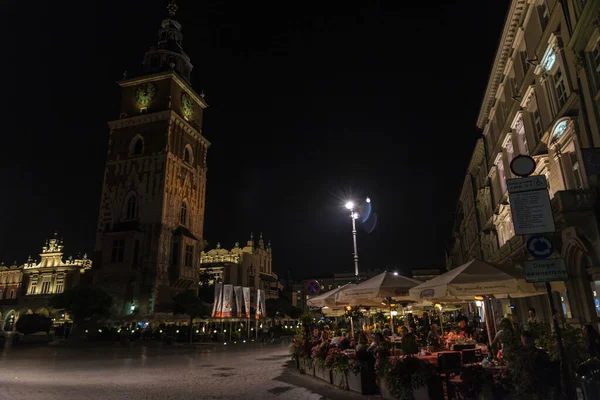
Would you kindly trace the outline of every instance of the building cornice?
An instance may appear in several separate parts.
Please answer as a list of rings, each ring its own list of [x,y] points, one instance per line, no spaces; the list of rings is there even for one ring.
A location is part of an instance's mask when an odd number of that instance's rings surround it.
[[[208,148],[211,144],[202,134],[187,121],[178,114],[172,110],[167,111],[171,113],[170,118],[176,124],[184,129],[185,132],[191,134],[195,139],[200,141]]]
[[[166,110],[164,111],[156,112],[154,113],[142,114],[135,116],[112,121],[108,122],[108,124],[110,129],[118,129],[131,126],[135,126],[143,124],[161,121],[169,120],[171,116],[171,110]]]
[[[208,107],[208,105],[204,99],[194,91],[188,83],[184,80],[174,71],[169,71],[165,72],[160,72],[155,74],[142,76],[140,77],[124,80],[116,82],[122,87],[128,87],[138,85],[144,83],[152,82],[162,80],[166,78],[171,78],[190,95],[191,98],[196,102],[204,109]]]
[[[468,170],[470,174],[474,176],[476,175],[481,163],[485,157],[485,153],[484,144],[482,139],[478,139],[476,143],[469,163]]]
[[[487,122],[491,110],[494,104],[499,85],[503,82],[505,66],[512,53],[514,40],[517,36],[518,29],[527,5],[527,0],[512,0],[505,22],[504,28],[493,65],[490,75],[478,118],[477,125],[479,128],[483,128]]]

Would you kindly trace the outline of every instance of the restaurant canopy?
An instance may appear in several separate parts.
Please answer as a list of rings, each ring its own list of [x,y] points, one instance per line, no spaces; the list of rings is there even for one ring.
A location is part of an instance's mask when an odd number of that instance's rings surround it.
[[[417,280],[388,272],[384,272],[355,286],[351,287],[336,294],[336,304],[360,305],[367,306],[380,304],[384,299],[389,298],[399,302],[406,301],[411,301],[409,293],[409,289],[419,285],[421,282]]]
[[[353,284],[349,283],[345,285],[311,298],[307,299],[307,305],[311,307],[315,307],[321,308],[325,307],[336,308],[336,302],[335,301],[336,294],[355,285]],[[339,305],[337,308],[343,308],[343,305]]]
[[[440,302],[453,302],[465,300],[475,300],[475,296],[493,296],[497,298],[514,297],[525,297],[544,294],[544,286],[526,283],[522,273],[516,269],[489,263],[479,260],[473,260],[417,286],[410,289],[410,294],[415,301],[426,300]],[[561,282],[553,283],[553,289],[558,290],[565,285]]]

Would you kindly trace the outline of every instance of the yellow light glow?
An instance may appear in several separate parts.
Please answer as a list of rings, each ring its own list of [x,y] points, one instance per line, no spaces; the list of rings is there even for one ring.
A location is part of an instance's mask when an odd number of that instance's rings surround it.
[[[480,301],[485,299],[481,296],[475,296],[475,298],[474,296],[475,300],[480,300]]]

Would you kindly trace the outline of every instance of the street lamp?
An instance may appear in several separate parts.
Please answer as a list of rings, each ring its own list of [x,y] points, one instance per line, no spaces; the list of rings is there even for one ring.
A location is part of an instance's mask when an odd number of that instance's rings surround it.
[[[351,212],[350,217],[352,221],[352,232],[353,236],[354,254],[353,254],[355,269],[355,277],[358,282],[359,278],[358,261],[357,242],[357,238],[356,221],[359,215],[354,211],[355,205],[353,201],[348,201],[344,206]]]

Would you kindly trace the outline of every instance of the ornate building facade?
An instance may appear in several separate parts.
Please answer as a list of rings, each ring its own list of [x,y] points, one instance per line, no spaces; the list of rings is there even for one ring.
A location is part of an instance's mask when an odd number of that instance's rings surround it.
[[[599,21],[600,1],[512,0],[476,125],[483,130],[483,137],[476,142],[462,187],[447,260],[449,269],[475,258],[522,268],[522,262],[528,258],[523,236],[515,236],[505,180],[513,178],[509,164],[516,155],[524,154],[532,156],[538,162],[534,175],[544,174],[547,178],[557,231],[552,235],[557,254],[566,260],[570,278],[566,285],[566,292],[554,294],[565,318],[573,323],[597,322],[600,314],[600,236],[598,226],[598,178],[600,163],[600,38]],[[549,318],[549,305],[544,295],[511,302],[518,307],[517,317],[526,318],[526,309],[532,306]],[[508,311],[509,301],[496,306],[504,306],[503,313]]]
[[[12,330],[14,324],[20,315],[34,312],[49,316],[52,310],[49,306],[49,300],[54,295],[63,292],[67,289],[78,285],[84,274],[92,268],[92,261],[88,259],[86,254],[80,258],[69,257],[65,262],[63,258],[63,243],[55,234],[53,238],[47,240],[45,245],[42,249],[39,262],[29,257],[28,262],[22,265],[13,264],[10,268],[0,264],[0,330]]]
[[[256,245],[252,234],[245,247],[241,248],[237,241],[231,250],[223,249],[218,243],[215,249],[201,253],[200,262],[200,271],[209,273],[220,282],[237,286],[250,287],[253,299],[257,289],[265,290],[266,298],[278,298],[282,286],[279,282],[278,276],[272,270],[273,257],[270,242],[266,245],[261,234]]]
[[[197,287],[200,254],[202,250],[207,167],[206,162],[207,150],[210,144],[202,135],[202,116],[207,104],[191,87],[192,64],[182,48],[181,24],[174,19],[176,6],[169,4],[169,17],[162,21],[158,34],[158,43],[147,52],[143,61],[143,75],[132,78],[125,77],[118,83],[121,90],[120,118],[109,123],[109,143],[100,208],[95,253],[99,266],[96,280],[114,299],[114,314],[119,315],[135,312],[142,315],[172,310],[172,298],[178,291]]]

